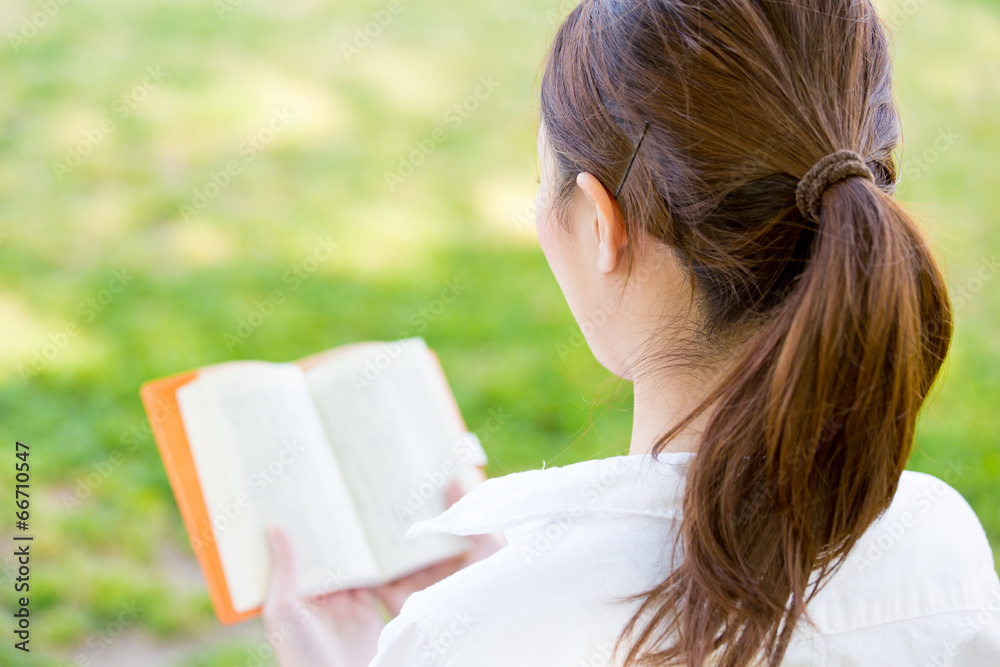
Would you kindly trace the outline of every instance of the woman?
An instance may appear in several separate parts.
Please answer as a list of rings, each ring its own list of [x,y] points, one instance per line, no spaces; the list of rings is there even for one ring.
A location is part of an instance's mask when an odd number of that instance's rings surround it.
[[[595,357],[613,373],[634,383],[634,424],[629,455],[516,474],[484,482],[442,514],[411,529],[479,536],[502,530],[509,541],[503,548],[483,537],[474,561],[456,572],[427,572],[386,589],[335,594],[313,609],[297,604],[288,544],[274,534],[274,572],[264,612],[281,665],[546,665],[1000,665],[1000,586],[984,530],[966,502],[942,480],[904,470],[912,445],[916,416],[945,358],[953,328],[945,282],[921,231],[893,198],[900,127],[892,95],[888,37],[869,0],[586,0],[568,15],[552,45],[541,87],[537,229],[542,249]],[[383,629],[375,599],[399,615]]]

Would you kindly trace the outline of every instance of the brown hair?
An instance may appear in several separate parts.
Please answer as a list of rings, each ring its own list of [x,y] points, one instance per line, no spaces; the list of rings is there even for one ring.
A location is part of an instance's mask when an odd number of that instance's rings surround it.
[[[553,202],[562,221],[579,172],[592,173],[611,191],[620,180],[646,122],[650,123],[619,199],[629,241],[650,237],[670,247],[690,273],[693,295],[702,308],[702,341],[722,340],[735,331],[753,331],[732,347],[731,366],[699,407],[657,441],[653,454],[703,412],[709,419],[687,477],[678,545],[683,554],[664,582],[634,598],[643,602],[620,638],[633,633],[627,665],[704,664],[709,658],[726,667],[779,663],[807,603],[893,496],[912,447],[916,415],[942,365],[952,335],[951,310],[943,278],[919,228],[893,198],[900,127],[891,88],[888,34],[869,0],[585,0],[571,12],[554,37],[541,84],[541,117],[560,175]],[[850,176],[826,188],[816,220],[796,207],[796,185],[818,160],[842,149],[862,156],[875,181]]]

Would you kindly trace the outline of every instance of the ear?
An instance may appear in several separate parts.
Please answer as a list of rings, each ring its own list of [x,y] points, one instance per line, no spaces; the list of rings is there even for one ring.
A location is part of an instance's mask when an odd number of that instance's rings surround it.
[[[594,208],[596,214],[594,219],[592,232],[598,245],[598,254],[597,269],[604,273],[611,273],[618,267],[627,241],[626,231],[618,204],[611,194],[597,178],[589,173],[583,172],[577,175],[577,184]]]

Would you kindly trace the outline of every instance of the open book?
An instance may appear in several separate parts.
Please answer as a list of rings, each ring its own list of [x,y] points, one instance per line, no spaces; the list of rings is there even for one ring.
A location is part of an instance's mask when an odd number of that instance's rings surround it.
[[[265,528],[270,522],[282,525],[290,536],[296,555],[301,597],[310,597],[341,589],[381,584],[471,549],[466,538],[431,533],[410,539],[403,536],[409,525],[445,511],[444,489],[457,476],[467,490],[479,479],[473,467],[485,465],[485,456],[474,434],[468,433],[436,356],[419,337],[387,343],[360,343],[341,347],[296,363],[228,362],[144,384],[140,392],[177,502],[207,583],[216,614],[223,623],[235,623],[259,614],[265,594],[270,560]]]

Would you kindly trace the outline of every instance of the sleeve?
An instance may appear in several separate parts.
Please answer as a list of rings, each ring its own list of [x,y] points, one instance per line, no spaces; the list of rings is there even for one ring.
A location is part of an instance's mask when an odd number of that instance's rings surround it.
[[[942,480],[931,478],[945,487],[945,493],[935,495],[934,487],[920,498],[926,503],[938,502],[941,508],[941,522],[931,539],[946,546],[941,558],[942,568],[936,579],[952,578],[951,588],[969,591],[970,603],[964,611],[938,615],[949,621],[942,626],[947,629],[937,650],[925,657],[926,664],[953,667],[995,667],[1000,665],[1000,583],[987,534],[974,510],[959,492]]]
[[[948,657],[954,656],[954,661],[949,664],[953,667],[995,667],[1000,664],[1000,582],[994,573],[992,585],[983,592],[989,592],[978,610],[967,612],[957,630],[954,641],[945,648]]]
[[[376,656],[368,667],[437,667],[439,653],[433,650],[434,643],[415,615],[405,613],[405,603],[404,610],[387,624],[380,635]]]
[[[991,609],[976,615],[978,620],[988,619],[987,623],[979,629],[973,629],[973,633],[964,647],[959,646],[957,655],[952,667],[995,667],[1000,664],[1000,604],[996,609]],[[975,624],[975,620],[970,619],[970,625]]]

